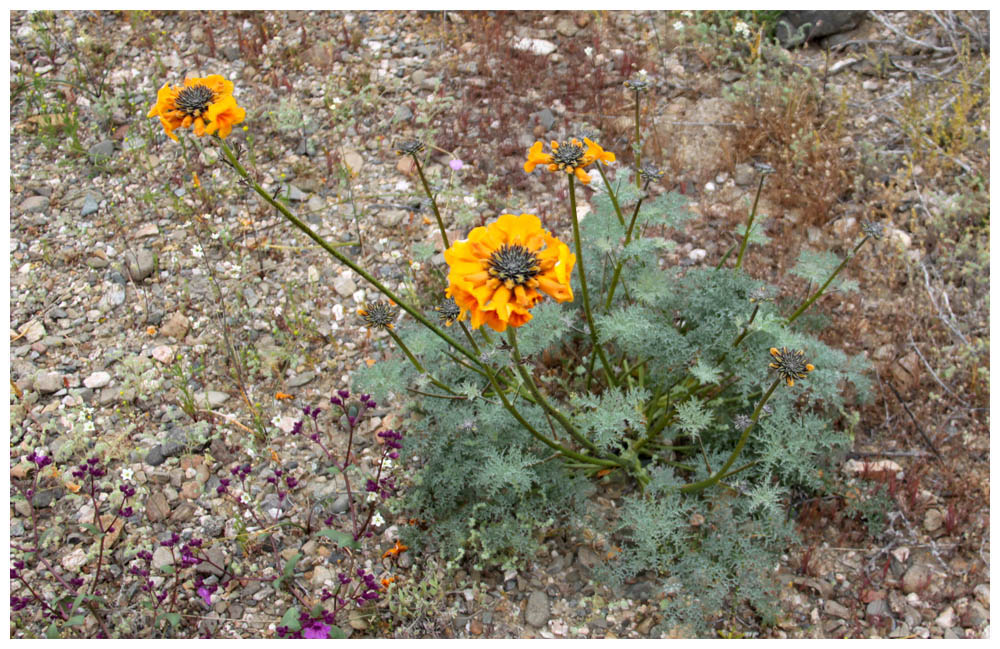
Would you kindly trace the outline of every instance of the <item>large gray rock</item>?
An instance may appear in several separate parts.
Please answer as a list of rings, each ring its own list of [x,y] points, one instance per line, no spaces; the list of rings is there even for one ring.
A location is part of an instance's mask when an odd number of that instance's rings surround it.
[[[47,394],[52,393],[64,388],[63,379],[62,374],[55,372],[39,372],[34,376],[33,387],[37,392]]]
[[[854,29],[866,15],[866,11],[804,10],[786,10],[778,17],[776,28],[776,35],[783,47],[792,47],[803,43]]]
[[[525,622],[530,625],[536,627],[542,627],[547,623],[550,613],[550,605],[546,593],[541,590],[536,590],[531,593],[528,599],[525,610]]]
[[[130,251],[125,253],[126,270],[133,281],[139,282],[150,276],[154,272],[155,266],[155,257],[151,249],[145,248],[141,248],[136,254]]]

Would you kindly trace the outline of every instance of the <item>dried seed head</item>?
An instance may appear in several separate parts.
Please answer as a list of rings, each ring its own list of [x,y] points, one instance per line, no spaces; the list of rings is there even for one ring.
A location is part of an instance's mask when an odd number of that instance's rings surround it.
[[[377,329],[392,329],[398,310],[385,300],[372,303],[366,303],[364,307],[358,310],[358,314],[363,318],[367,326]]]
[[[779,350],[776,348],[771,348],[770,353],[775,362],[770,363],[769,367],[778,371],[778,374],[785,379],[788,386],[793,386],[795,378],[804,379],[807,373],[815,369],[813,365],[806,363],[805,358],[804,351],[800,350],[788,350],[785,346]]]
[[[451,326],[457,320],[461,314],[461,309],[455,302],[453,298],[448,298],[433,308],[438,312],[440,321],[446,326]]]
[[[423,143],[417,140],[408,140],[399,144],[396,152],[399,155],[415,155],[426,148]]]
[[[862,231],[868,236],[876,240],[880,240],[884,235],[884,227],[881,223],[869,221],[862,221]]]

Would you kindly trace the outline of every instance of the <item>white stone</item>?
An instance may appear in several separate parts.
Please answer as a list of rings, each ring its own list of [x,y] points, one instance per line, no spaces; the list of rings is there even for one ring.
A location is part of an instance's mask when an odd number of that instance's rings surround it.
[[[692,261],[699,262],[705,259],[707,255],[707,250],[699,248],[695,248],[689,252],[688,256]]]
[[[61,559],[61,565],[67,570],[76,572],[79,568],[88,563],[87,555],[83,548],[78,547]]]
[[[552,42],[542,39],[536,39],[524,37],[514,43],[513,47],[519,50],[532,52],[534,54],[544,56],[550,54],[555,51],[557,46]]]
[[[334,280],[334,290],[342,297],[346,297],[352,295],[357,289],[356,285],[351,277],[343,275]]]
[[[866,462],[851,459],[847,461],[844,466],[844,472],[848,474],[857,475],[862,473],[866,470],[871,473],[880,473],[887,472],[895,474],[902,471],[902,467],[893,461],[889,460],[879,460]]]
[[[98,371],[85,378],[83,382],[85,387],[93,389],[105,387],[111,382],[111,375],[105,371]]]
[[[164,345],[155,347],[151,350],[151,354],[155,360],[165,364],[171,363],[174,357],[174,352],[171,346]]]
[[[902,230],[895,228],[889,228],[887,235],[888,240],[895,243],[904,250],[909,248],[912,243],[912,239],[911,235]]]
[[[956,616],[953,608],[949,606],[935,619],[935,623],[942,628],[950,628],[955,626]]]

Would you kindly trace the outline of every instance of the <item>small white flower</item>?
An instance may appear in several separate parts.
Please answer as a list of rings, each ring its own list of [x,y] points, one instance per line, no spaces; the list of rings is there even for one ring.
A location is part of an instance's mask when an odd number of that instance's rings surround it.
[[[276,305],[273,310],[275,316],[281,316],[283,310],[281,306],[282,305]]]
[[[372,522],[373,526],[377,527],[381,527],[385,522],[385,521],[380,512],[376,512],[372,518]]]
[[[684,24],[682,21],[678,20],[673,24],[673,28],[677,31],[682,31],[684,28]]]
[[[332,307],[332,312],[334,317],[336,321],[341,321],[344,317],[344,309],[343,305],[338,303]]]
[[[389,254],[392,259],[398,259],[402,257],[402,255],[401,251],[397,250],[391,250]]]
[[[693,12],[689,10],[685,10],[681,12],[681,15],[687,18],[692,18],[693,16]]]
[[[411,269],[415,272],[420,270],[422,265],[418,262],[414,261],[410,264]]]
[[[221,235],[221,231],[215,231],[210,235],[213,240],[218,240],[218,239]]]
[[[201,259],[205,256],[202,248],[200,244],[195,244],[191,249],[191,255],[197,259]]]
[[[393,467],[393,463],[391,458],[386,458],[383,462],[383,468],[387,470],[392,468]]]
[[[376,502],[378,499],[378,494],[375,492],[368,492],[366,499],[366,502],[371,503]]]
[[[249,495],[245,493],[243,493],[240,497],[240,502],[246,505],[250,505],[252,501]]]
[[[589,58],[593,56],[593,48],[588,46],[584,48],[584,52],[587,57]]]
[[[735,24],[734,28],[734,32],[739,35],[745,38],[749,38],[751,33],[748,24],[742,21],[740,21]]]
[[[271,420],[271,424],[276,427],[280,428],[282,419],[281,415],[275,415]]]

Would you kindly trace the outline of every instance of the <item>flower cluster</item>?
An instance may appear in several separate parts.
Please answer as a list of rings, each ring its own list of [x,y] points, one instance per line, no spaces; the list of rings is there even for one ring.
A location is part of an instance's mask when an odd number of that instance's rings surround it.
[[[245,116],[245,110],[237,105],[233,95],[234,87],[233,83],[219,75],[210,75],[203,78],[186,78],[183,86],[170,86],[166,82],[158,92],[156,103],[146,117],[158,117],[167,135],[177,142],[177,136],[172,132],[177,129],[192,127],[198,137],[217,133],[222,139],[229,135],[234,125],[242,122]]]
[[[538,141],[528,150],[528,157],[523,169],[530,174],[537,165],[545,165],[551,172],[564,172],[568,174],[574,174],[579,181],[584,184],[589,184],[591,178],[583,169],[596,161],[607,163],[615,162],[615,153],[604,151],[601,146],[585,137],[582,144],[579,139],[573,138],[561,144],[555,140],[550,143],[551,153],[543,153],[543,143]]]
[[[570,276],[576,259],[567,246],[541,227],[541,221],[532,214],[502,214],[497,221],[485,227],[474,228],[466,239],[455,243],[443,254],[449,267],[447,296],[453,298],[460,310],[459,320],[471,313],[471,326],[476,329],[485,323],[500,333],[508,326],[519,327],[531,319],[530,309],[544,299],[542,292],[559,302],[572,301],[573,295],[570,283]]]

